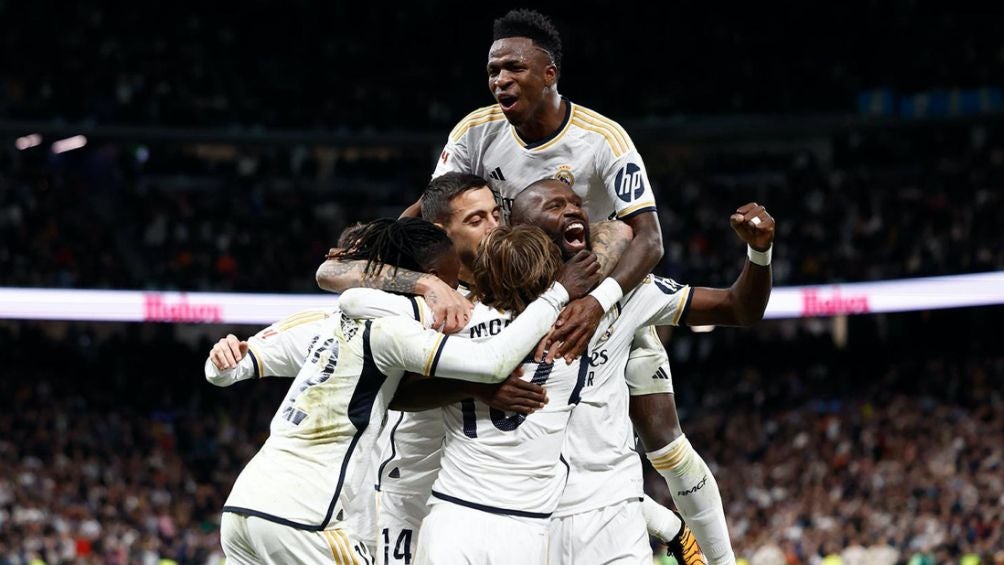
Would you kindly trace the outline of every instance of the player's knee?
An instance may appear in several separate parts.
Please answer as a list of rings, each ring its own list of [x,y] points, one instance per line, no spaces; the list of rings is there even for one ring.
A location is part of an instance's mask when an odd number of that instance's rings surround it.
[[[657,428],[650,426],[644,430],[636,425],[636,430],[644,448],[648,451],[652,451],[660,449],[668,445],[683,436],[682,428],[678,424]]]
[[[664,393],[630,397],[630,414],[636,431],[646,450],[651,451],[660,449],[683,435],[676,409],[673,395],[669,393]]]

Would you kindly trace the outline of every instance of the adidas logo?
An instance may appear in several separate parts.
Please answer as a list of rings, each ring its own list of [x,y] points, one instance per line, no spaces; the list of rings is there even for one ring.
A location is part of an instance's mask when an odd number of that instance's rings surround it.
[[[506,179],[502,172],[501,167],[496,167],[489,175],[489,177],[495,180],[500,181],[505,181]]]
[[[394,478],[397,479],[401,477],[399,468],[395,467],[388,475],[390,478]]]
[[[662,379],[669,380],[670,378],[668,374],[666,372],[662,367],[659,367],[659,368],[652,378],[655,379]]]

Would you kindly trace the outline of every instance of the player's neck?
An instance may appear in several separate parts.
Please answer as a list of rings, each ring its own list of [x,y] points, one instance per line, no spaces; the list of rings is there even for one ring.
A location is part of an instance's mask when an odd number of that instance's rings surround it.
[[[521,139],[528,144],[554,135],[563,124],[568,110],[567,102],[555,91],[548,96],[542,106],[541,111],[529,121],[516,127],[516,131]]]
[[[467,283],[474,280],[472,272],[465,264],[461,264],[458,274],[458,279]]]

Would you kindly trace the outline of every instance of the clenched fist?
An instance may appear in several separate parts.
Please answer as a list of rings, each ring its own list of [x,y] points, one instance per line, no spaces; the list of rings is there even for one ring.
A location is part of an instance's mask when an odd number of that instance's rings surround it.
[[[757,251],[765,251],[771,247],[775,234],[775,220],[766,210],[763,206],[754,202],[740,206],[730,218],[731,227],[743,241]]]

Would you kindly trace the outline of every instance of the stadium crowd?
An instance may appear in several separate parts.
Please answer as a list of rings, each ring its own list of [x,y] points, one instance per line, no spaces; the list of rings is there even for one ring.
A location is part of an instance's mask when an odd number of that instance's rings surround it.
[[[176,147],[145,149],[150,157],[144,165],[123,145],[111,145],[53,157],[25,152],[0,153],[0,237],[8,244],[0,250],[0,285],[90,288],[166,288],[186,290],[309,291],[315,287],[310,275],[340,230],[352,221],[397,215],[425,185],[431,161],[426,151],[329,156],[304,149],[250,148],[243,154],[232,148],[227,160],[199,157]],[[734,272],[735,241],[722,219],[737,205],[753,200],[765,203],[780,223],[774,271],[777,285],[863,280],[986,271],[1004,267],[1004,246],[998,236],[1004,213],[999,187],[1004,181],[1004,134],[999,127],[979,126],[919,133],[912,130],[833,137],[829,158],[805,151],[770,154],[712,153],[680,163],[666,157],[659,146],[643,148],[659,203],[666,252],[659,271],[683,280],[728,285]]]
[[[505,9],[438,0],[413,6],[399,5],[392,11],[366,3],[321,4],[300,0],[274,6],[261,2],[242,5],[238,15],[228,6],[199,6],[198,10],[172,9],[148,13],[91,1],[70,6],[48,0],[34,3],[0,2],[0,115],[11,118],[158,125],[348,129],[352,131],[449,127],[456,118],[447,109],[474,107],[487,98],[479,73],[484,68],[490,22]],[[854,8],[817,9],[793,1],[747,18],[727,18],[696,3],[626,3],[603,0],[582,11],[572,3],[550,5],[571,56],[567,61],[566,91],[589,96],[581,101],[618,119],[687,114],[851,112],[859,91],[883,86],[903,92],[992,84],[1004,69],[996,18],[973,12],[931,15],[914,3],[867,3]],[[617,69],[614,80],[594,81],[595,69]],[[659,22],[661,33],[646,33],[645,22]],[[825,34],[817,23],[827,21]],[[37,48],[44,36],[47,48]]]
[[[994,309],[854,318],[847,348],[836,347],[830,335],[799,322],[771,322],[752,332],[721,330],[705,335],[680,330],[669,343],[686,432],[701,444],[720,484],[737,556],[754,565],[809,563],[955,563],[967,555],[979,555],[983,563],[1004,563],[1004,521],[1001,516],[1004,469],[1004,358],[991,337],[1004,312]],[[205,385],[200,368],[210,341],[189,345],[173,337],[170,326],[67,326],[59,328],[22,324],[0,328],[0,342],[19,346],[0,348],[0,362],[14,378],[0,381],[0,564],[56,563],[219,563],[218,522],[223,499],[241,466],[259,446],[287,385],[281,380],[242,383],[226,390]],[[646,487],[654,497],[670,501],[663,482],[652,473]]]
[[[823,321],[769,322],[750,332],[676,330],[668,344],[685,429],[716,473],[737,555],[750,565],[1004,563],[1004,358],[994,337],[1004,312],[999,308],[850,318],[849,345],[840,346]],[[196,14],[111,9],[95,3],[0,2],[0,119],[192,127],[249,132],[264,128],[294,128],[343,133],[447,131],[459,117],[454,110],[488,103],[481,73],[494,6],[445,34],[428,33],[458,9],[440,0],[380,20],[394,35],[348,33],[386,11],[380,5],[291,1],[277,12],[258,2],[242,7],[239,27],[231,9],[207,4]],[[204,384],[200,371],[213,334],[193,344],[169,326],[3,323],[0,335],[0,565],[76,563],[220,563],[219,512],[238,472],[261,444],[288,383],[263,381],[221,390]],[[426,183],[439,147],[318,147],[94,140],[82,150],[54,156],[46,146],[19,151],[7,143],[0,151],[0,286],[316,292],[313,271],[340,231],[353,221],[398,214]],[[984,124],[946,123],[935,129],[899,127],[830,133],[793,143],[703,145],[649,140],[639,145],[657,194],[666,252],[658,271],[686,282],[727,286],[735,275],[739,250],[723,219],[738,203],[763,202],[780,222],[773,269],[777,286],[1003,270],[1004,130],[990,118]],[[852,112],[859,91],[880,87],[902,92],[988,85],[1002,72],[1004,47],[994,19],[974,14],[932,18],[910,3],[871,5],[827,18],[834,33],[820,33],[818,6],[789,5],[785,16],[747,22],[722,21],[717,14],[670,14],[654,4],[620,18],[603,17],[604,33],[596,34],[596,15],[623,8],[620,3],[601,2],[592,13],[569,9],[560,18],[569,56],[562,91],[629,124],[678,114]],[[649,468],[645,488],[669,504],[664,482]],[[667,53],[654,73],[650,57],[624,57],[623,40],[635,51]],[[596,81],[596,70],[615,68],[630,80]],[[663,34],[641,33],[643,21],[665,21]],[[778,58],[777,36],[795,46]],[[325,38],[317,43],[285,40],[289,37]]]

